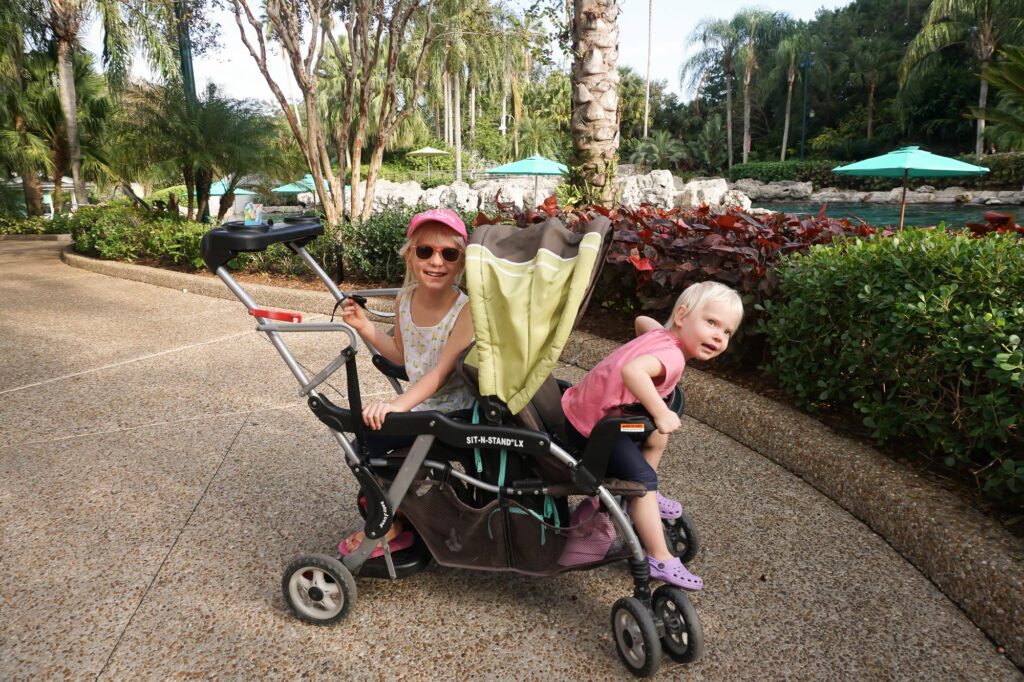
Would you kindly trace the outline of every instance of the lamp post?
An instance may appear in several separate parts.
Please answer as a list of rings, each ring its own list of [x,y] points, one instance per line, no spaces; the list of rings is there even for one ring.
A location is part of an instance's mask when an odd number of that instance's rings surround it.
[[[802,121],[802,126],[799,159],[804,161],[804,156],[807,127],[808,97],[808,71],[813,62],[814,53],[810,52],[805,54],[799,66],[802,70],[803,86]]]

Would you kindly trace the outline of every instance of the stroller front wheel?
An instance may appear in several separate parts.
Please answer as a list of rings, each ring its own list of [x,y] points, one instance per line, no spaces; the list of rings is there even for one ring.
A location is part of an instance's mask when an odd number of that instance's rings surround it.
[[[685,592],[676,586],[663,585],[655,590],[652,601],[655,614],[663,623],[664,633],[661,640],[663,648],[674,661],[685,663],[692,662],[700,658],[703,652],[703,636],[702,627],[696,609]]]
[[[613,604],[611,622],[618,655],[629,671],[637,677],[646,677],[655,673],[661,665],[662,649],[653,615],[641,601],[634,597],[623,597]]]
[[[337,559],[326,555],[312,554],[298,556],[286,567],[282,580],[282,590],[286,603],[299,619],[313,624],[324,625],[333,623],[345,617],[356,598],[356,584],[349,570]]]
[[[697,555],[700,549],[700,537],[692,520],[684,511],[679,518],[669,520],[663,519],[662,522],[666,544],[670,553],[679,558],[685,565],[693,560]]]

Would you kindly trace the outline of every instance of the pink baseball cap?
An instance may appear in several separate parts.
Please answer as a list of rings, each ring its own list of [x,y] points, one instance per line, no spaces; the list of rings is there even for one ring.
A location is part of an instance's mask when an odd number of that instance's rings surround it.
[[[411,219],[407,233],[407,239],[411,237],[414,231],[424,224],[433,223],[437,223],[449,228],[464,239],[468,238],[466,227],[462,219],[453,211],[449,209],[436,208],[421,212],[417,214]]]

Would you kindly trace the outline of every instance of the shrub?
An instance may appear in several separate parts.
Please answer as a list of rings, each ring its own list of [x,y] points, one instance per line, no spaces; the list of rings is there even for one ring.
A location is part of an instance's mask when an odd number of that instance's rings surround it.
[[[40,216],[27,218],[23,217],[15,217],[0,215],[0,234],[20,235],[39,234],[64,234],[69,231],[68,220],[66,216],[57,216],[51,219]]]
[[[1024,346],[1020,345],[1024,322],[1024,251],[1019,237],[999,233],[982,238],[930,230],[914,230],[889,239],[849,240],[830,248],[813,247],[808,253],[787,258],[779,273],[778,297],[764,306],[767,316],[763,324],[772,358],[767,368],[802,405],[854,408],[864,416],[863,422],[880,442],[898,438],[912,445],[905,452],[936,456],[947,466],[976,476],[984,492],[996,498],[1024,503]]]
[[[347,268],[355,275],[368,280],[381,282],[400,283],[404,277],[405,265],[398,251],[404,241],[409,222],[414,214],[415,210],[387,209],[381,212],[373,214],[368,220],[361,223],[347,223],[343,230],[343,236]]]
[[[131,261],[146,259],[169,265],[182,265],[197,269],[203,266],[200,254],[201,238],[209,227],[164,213],[153,213],[125,204],[81,207],[68,221],[77,252],[104,259]]]
[[[831,169],[848,162],[829,160],[789,160],[784,162],[754,162],[734,165],[728,174],[731,181],[747,178],[764,182],[787,181],[810,181],[815,189],[830,187],[863,191],[887,191],[899,185],[898,179],[872,177],[842,176],[834,174]],[[972,155],[960,155],[959,160],[989,168],[990,172],[986,175],[974,177],[925,178],[911,180],[910,186],[930,185],[937,188],[957,187],[1019,190],[1024,183],[1024,153],[1003,153],[984,156],[980,162]]]

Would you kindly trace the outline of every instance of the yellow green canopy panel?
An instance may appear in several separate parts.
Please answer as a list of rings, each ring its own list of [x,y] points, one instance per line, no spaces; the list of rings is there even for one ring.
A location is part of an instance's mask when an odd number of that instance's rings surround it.
[[[569,231],[555,218],[524,228],[508,225],[483,225],[473,231],[466,255],[466,276],[476,339],[476,363],[479,373],[479,391],[482,396],[495,396],[506,403],[513,415],[520,413],[550,374],[589,298],[611,239],[610,221],[602,216],[593,219],[580,234]]]

